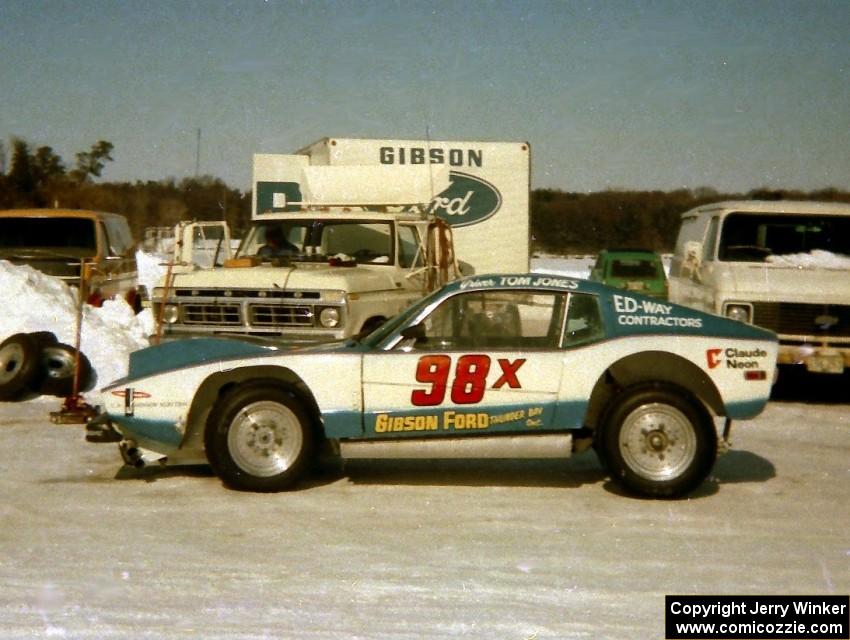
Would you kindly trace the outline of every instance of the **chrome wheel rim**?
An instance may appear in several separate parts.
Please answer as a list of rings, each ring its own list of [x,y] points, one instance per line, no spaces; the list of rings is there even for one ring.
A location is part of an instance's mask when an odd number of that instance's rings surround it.
[[[43,349],[42,362],[48,376],[53,379],[63,379],[72,377],[74,374],[74,355],[60,348],[47,346]]]
[[[0,352],[0,383],[4,384],[14,379],[20,371],[25,358],[24,350],[22,346],[13,342],[5,346]]]
[[[623,422],[619,437],[619,447],[626,465],[639,476],[652,481],[663,481],[675,478],[683,474],[695,459],[697,448],[697,439],[695,430],[691,422],[683,412],[671,405],[660,403],[650,403],[639,407],[630,413]]]
[[[247,405],[240,410],[231,422],[227,437],[228,450],[236,465],[247,473],[256,477],[270,477],[285,472],[293,465],[303,446],[303,435],[298,417],[287,407],[274,401],[259,401]]]

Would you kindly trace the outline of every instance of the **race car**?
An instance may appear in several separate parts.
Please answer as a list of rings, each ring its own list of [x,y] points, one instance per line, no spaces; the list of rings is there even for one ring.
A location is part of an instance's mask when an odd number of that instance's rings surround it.
[[[289,488],[308,473],[318,452],[329,450],[343,458],[464,458],[565,457],[593,446],[612,479],[630,493],[668,498],[689,493],[709,475],[719,450],[725,448],[732,419],[751,419],[764,409],[774,377],[778,341],[773,333],[753,326],[588,281],[545,274],[502,274],[462,278],[436,291],[360,339],[300,349],[227,338],[185,339],[132,352],[127,376],[104,389],[105,412],[88,425],[88,440],[118,442],[126,464],[209,464],[229,488],[270,493]]]

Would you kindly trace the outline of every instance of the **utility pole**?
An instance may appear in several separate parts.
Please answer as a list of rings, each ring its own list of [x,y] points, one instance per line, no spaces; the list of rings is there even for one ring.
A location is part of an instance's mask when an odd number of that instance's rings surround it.
[[[200,127],[197,130],[196,157],[195,170],[195,178],[199,178],[200,158],[201,131]]]

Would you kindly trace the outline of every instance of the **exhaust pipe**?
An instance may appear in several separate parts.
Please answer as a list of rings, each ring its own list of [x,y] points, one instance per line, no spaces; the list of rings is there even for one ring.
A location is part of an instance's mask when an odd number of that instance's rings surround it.
[[[128,465],[137,468],[142,468],[146,465],[141,453],[133,441],[125,441],[120,443],[119,447],[123,460]]]

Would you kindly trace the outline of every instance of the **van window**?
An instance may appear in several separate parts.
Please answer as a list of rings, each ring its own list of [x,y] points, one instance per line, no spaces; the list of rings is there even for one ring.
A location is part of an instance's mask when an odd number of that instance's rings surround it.
[[[810,254],[815,249],[850,256],[850,216],[797,215],[757,213],[732,213],[724,219],[719,250],[719,259],[725,261],[762,262],[772,255]]]
[[[96,226],[92,219],[77,217],[23,217],[0,217],[0,256],[27,254],[32,251],[52,252],[77,257],[94,257],[97,252]]]
[[[719,218],[716,216],[711,218],[711,220],[709,224],[707,236],[705,240],[703,254],[703,261],[711,261],[715,258],[717,243],[717,234],[719,223]]]
[[[105,218],[104,223],[109,255],[118,256],[125,256],[134,244],[131,232],[125,218]]]

